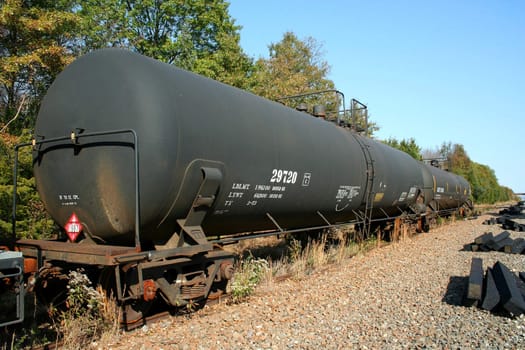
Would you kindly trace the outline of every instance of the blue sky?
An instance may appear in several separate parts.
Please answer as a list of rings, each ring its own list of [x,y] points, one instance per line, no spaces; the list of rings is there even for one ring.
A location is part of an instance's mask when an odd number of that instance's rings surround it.
[[[296,0],[266,0],[262,1],[230,0],[230,14],[241,27],[241,47],[252,58],[268,57],[268,44],[279,42],[286,31],[292,31],[301,39],[313,36],[322,46],[325,59],[331,67],[329,78],[335,82],[336,88],[344,93],[347,101],[355,98],[368,105],[370,116],[382,129],[375,135],[382,140],[392,136],[399,140],[413,137],[423,149],[436,149],[444,142],[461,143],[472,160],[489,166],[494,169],[500,184],[510,187],[516,192],[525,192],[525,160],[523,154],[525,143],[525,0],[503,0],[381,1],[377,0],[363,1],[327,0],[320,1]]]

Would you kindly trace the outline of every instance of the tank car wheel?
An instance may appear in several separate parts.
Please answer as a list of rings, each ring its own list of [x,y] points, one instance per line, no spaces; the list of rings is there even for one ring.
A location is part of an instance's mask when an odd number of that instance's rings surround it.
[[[120,319],[121,324],[125,324],[130,325],[143,320],[151,308],[153,301],[138,300],[131,303],[126,303],[122,305],[121,310],[122,313]],[[113,298],[117,296],[115,272],[114,267],[104,267],[100,274],[98,283],[103,289],[108,297]]]
[[[48,307],[65,309],[66,307],[67,292],[68,290],[67,286],[69,279],[67,275],[60,266],[45,265],[39,272],[39,276],[35,288],[35,294],[41,303]]]
[[[217,282],[213,284],[209,293],[207,297],[207,300],[211,301],[215,301],[219,299],[224,295],[226,294],[228,281],[227,280],[225,281]]]
[[[149,301],[150,302],[142,301],[138,301],[131,304],[124,304],[122,308],[122,314],[120,320],[121,324],[131,325],[143,321],[150,310],[153,302]]]
[[[103,289],[106,294],[107,297],[112,298],[116,297],[116,289],[115,276],[115,272],[113,267],[104,267],[101,271],[98,278],[98,285]]]
[[[220,281],[213,283],[205,301],[206,302],[214,303],[215,302],[220,301],[223,296],[227,296],[227,287],[229,282],[233,277],[235,271],[234,269],[233,262],[229,261],[225,261],[221,263],[220,270],[219,275],[220,273]]]

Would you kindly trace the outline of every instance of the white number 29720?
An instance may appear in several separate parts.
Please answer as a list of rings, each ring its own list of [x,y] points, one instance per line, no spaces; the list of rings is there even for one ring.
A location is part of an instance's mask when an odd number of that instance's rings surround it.
[[[273,169],[272,171],[272,175],[270,181],[272,183],[274,183],[295,184],[297,180],[298,173],[296,171],[286,170],[277,169]]]

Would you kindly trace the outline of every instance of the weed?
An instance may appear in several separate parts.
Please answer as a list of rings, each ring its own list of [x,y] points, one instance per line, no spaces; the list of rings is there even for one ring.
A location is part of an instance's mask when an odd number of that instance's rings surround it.
[[[289,251],[289,258],[292,263],[296,262],[301,259],[302,255],[302,248],[301,241],[297,239],[293,238],[292,237],[289,241],[288,245]]]
[[[246,259],[239,261],[236,270],[236,272],[231,283],[230,288],[233,302],[237,303],[244,300],[253,293],[256,287],[266,274],[269,267],[268,263],[265,259],[255,258],[250,254]]]
[[[67,309],[63,311],[54,310],[56,322],[57,333],[65,348],[72,349],[82,349],[96,340],[103,336],[108,337],[109,335],[118,333],[119,327],[119,308],[114,300],[107,297],[101,287],[93,288],[91,282],[82,270],[77,271],[70,271],[69,275],[68,290],[68,296],[66,300]]]

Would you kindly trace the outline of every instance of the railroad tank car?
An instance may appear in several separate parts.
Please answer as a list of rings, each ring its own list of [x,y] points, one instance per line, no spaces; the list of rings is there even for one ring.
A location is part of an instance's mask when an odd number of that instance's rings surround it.
[[[368,211],[373,216],[397,215],[406,210],[423,211],[434,186],[428,179],[428,170],[405,153],[352,132],[327,121],[223,84],[125,50],[105,49],[85,55],[73,62],[57,77],[45,96],[36,122],[35,135],[42,140],[63,136],[110,130],[134,129],[138,137],[140,200],[140,235],[143,242],[163,244],[180,228],[196,200],[207,176],[215,177],[215,188],[207,198],[205,214],[199,222],[206,235],[220,235],[248,231],[309,227],[349,221]],[[47,211],[63,227],[74,212],[82,224],[85,236],[97,243],[132,245],[134,237],[134,195],[133,148],[127,135],[98,135],[78,142],[60,141],[42,144],[35,151],[34,170],[38,189]]]
[[[14,247],[23,255],[24,277],[42,299],[56,300],[66,292],[67,272],[82,265],[105,289],[113,291],[124,310],[123,323],[133,324],[145,316],[153,303],[160,299],[175,308],[222,295],[233,273],[234,256],[219,246],[236,240],[269,234],[325,228],[350,222],[370,228],[373,222],[404,218],[417,218],[419,227],[426,227],[423,219],[440,210],[453,210],[470,203],[470,187],[464,179],[436,168],[427,166],[404,153],[331,122],[134,53],[117,49],[105,49],[85,55],[68,66],[54,81],[43,100],[37,119],[33,143],[18,145],[15,151],[15,192],[18,147],[33,146],[34,170],[37,187],[47,211],[69,235],[53,240],[18,239]],[[16,227],[16,194],[13,205],[13,234]],[[18,309],[23,310],[23,293],[18,292]]]
[[[469,183],[462,177],[430,165],[425,164],[423,165],[428,171],[432,179],[433,197],[431,201],[427,204],[435,211],[451,210],[463,207],[467,209],[472,209],[472,203],[470,199],[471,195],[471,188]]]

